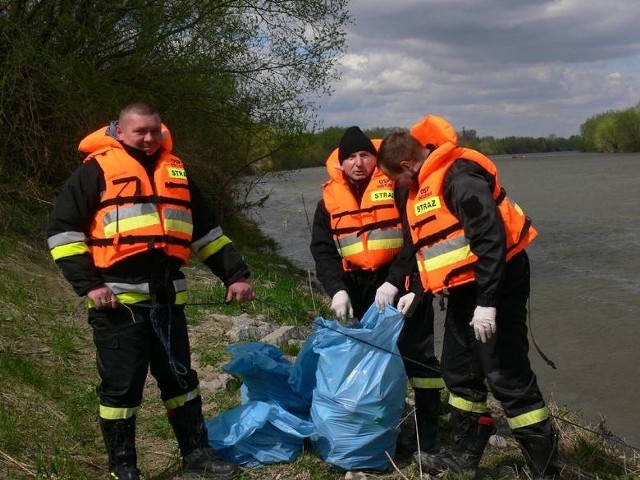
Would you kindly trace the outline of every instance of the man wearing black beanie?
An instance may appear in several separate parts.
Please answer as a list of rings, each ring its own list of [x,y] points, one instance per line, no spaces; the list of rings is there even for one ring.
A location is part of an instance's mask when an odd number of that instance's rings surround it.
[[[396,204],[395,184],[377,168],[377,148],[382,140],[368,138],[358,126],[352,126],[345,131],[337,147],[327,159],[326,166],[330,178],[323,186],[323,197],[318,203],[314,217],[310,249],[315,261],[317,277],[332,300],[331,308],[339,320],[350,326],[355,324],[354,319],[360,319],[374,301],[379,311],[384,310],[385,304],[395,305],[406,318],[398,341],[399,350],[403,358],[407,375],[415,393],[416,412],[421,450],[431,450],[437,446],[438,417],[440,400],[440,390],[444,385],[434,352],[432,296],[423,292],[417,272],[413,272],[415,265],[413,254],[404,248],[402,216]],[[414,440],[406,444],[398,443],[402,453],[413,453],[417,447]],[[411,283],[417,291],[408,291]]]
[[[377,157],[377,150],[370,139],[368,138],[360,128],[356,126],[352,126],[345,131],[340,141],[338,149],[338,157],[341,164],[346,159],[359,152],[369,152],[373,157]],[[375,168],[375,163],[373,165]]]

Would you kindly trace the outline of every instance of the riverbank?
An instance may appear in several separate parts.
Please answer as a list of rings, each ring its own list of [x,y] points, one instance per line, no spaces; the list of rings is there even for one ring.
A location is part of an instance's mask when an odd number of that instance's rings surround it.
[[[0,478],[23,479],[62,479],[89,480],[106,477],[106,454],[96,419],[97,412],[95,355],[83,300],[76,297],[50,258],[43,241],[44,211],[36,226],[27,229],[27,235],[0,235],[0,346]],[[314,316],[328,314],[324,297],[308,285],[308,274],[277,254],[276,244],[266,237],[251,223],[242,223],[227,230],[247,259],[259,300],[246,304],[223,305],[224,286],[197,262],[185,268],[190,286],[189,316],[194,360],[201,372],[205,416],[209,418],[240,404],[237,381],[230,381],[223,387],[209,387],[222,372],[222,367],[229,359],[226,349],[232,340],[227,334],[234,317],[244,314],[254,318],[260,317],[275,325],[296,325],[309,329]],[[149,379],[139,417],[137,436],[140,466],[146,480],[165,480],[179,477],[179,461],[176,444],[153,381]],[[563,455],[569,478],[602,478],[639,472],[632,459],[598,440],[598,436],[580,431],[572,432],[567,425],[561,425]],[[336,472],[308,450],[295,463],[245,471],[240,479],[344,479],[344,472]],[[506,434],[506,447],[492,446],[483,461],[482,475],[493,476],[505,466],[521,468],[524,462]],[[393,472],[375,477],[386,479],[421,478],[414,465],[402,465],[402,475]],[[559,416],[579,420],[577,414],[554,410]],[[447,424],[446,413],[443,417],[443,429]],[[519,469],[520,478],[527,478]]]
[[[640,448],[640,426],[634,392],[640,388],[640,378],[638,374],[637,319],[640,315],[640,254],[640,211],[636,208],[637,186],[640,181],[640,154],[607,155],[573,152],[555,155],[530,154],[524,159],[494,158],[510,198],[518,203],[532,219],[539,236],[527,250],[531,261],[531,293],[529,306],[530,358],[543,394],[564,407],[580,409],[590,424],[598,424],[603,418],[608,427],[630,444]],[[262,189],[256,196],[270,193],[260,209],[252,212],[262,230],[280,244],[279,252],[313,276],[314,266],[309,252],[310,224],[327,173],[323,167],[271,174],[263,178]],[[436,307],[436,350],[441,350],[442,315]],[[536,352],[536,344],[555,365],[555,370]]]

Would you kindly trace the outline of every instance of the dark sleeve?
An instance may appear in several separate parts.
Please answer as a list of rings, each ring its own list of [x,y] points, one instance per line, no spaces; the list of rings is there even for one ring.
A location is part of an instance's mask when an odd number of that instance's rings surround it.
[[[332,297],[340,290],[345,290],[347,289],[343,279],[343,270],[342,259],[336,248],[331,231],[329,214],[324,204],[324,200],[320,200],[316,208],[312,228],[312,237],[310,247],[311,253],[315,261],[316,275],[327,294]]]
[[[210,206],[202,192],[195,182],[190,179],[189,184],[193,225],[193,241],[198,247],[196,254],[211,271],[227,286],[237,281],[242,277],[249,278],[250,272],[244,259],[227,236],[223,232],[218,217]]]
[[[390,266],[388,276],[386,281],[394,285],[402,292],[406,291],[407,277],[409,281],[409,291],[422,294],[423,290],[418,275],[414,249],[408,223],[406,212],[406,205],[408,197],[408,189],[396,187],[394,194],[396,205],[402,219],[403,237],[404,241],[403,248],[394,260]]]
[[[477,287],[477,306],[496,306],[505,268],[506,243],[504,225],[492,195],[493,180],[489,174],[475,163],[459,159],[452,166],[445,179],[445,186],[444,197],[448,207],[460,220],[466,237],[469,241],[471,250],[478,258],[475,268],[475,272]]]
[[[81,237],[87,237],[92,222],[99,204],[100,195],[104,188],[104,181],[102,171],[97,162],[93,160],[79,166],[66,182],[57,198],[49,218],[47,228],[47,239],[68,235],[78,237],[78,244],[84,243]],[[57,259],[56,263],[61,269],[64,276],[78,295],[82,296],[94,288],[103,284],[103,277],[95,266],[87,248],[84,253],[69,255]]]

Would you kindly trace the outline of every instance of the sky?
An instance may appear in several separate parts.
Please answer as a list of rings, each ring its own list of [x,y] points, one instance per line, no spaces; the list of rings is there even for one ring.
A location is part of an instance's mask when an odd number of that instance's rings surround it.
[[[555,136],[565,137],[580,134],[580,125],[593,116],[612,110],[624,110],[640,103],[640,0],[350,0],[349,10],[354,22],[347,26],[347,47],[337,66],[332,95],[318,99],[320,127],[357,125],[362,128],[383,127],[409,127],[429,113],[446,117],[458,131],[475,129],[478,136]]]

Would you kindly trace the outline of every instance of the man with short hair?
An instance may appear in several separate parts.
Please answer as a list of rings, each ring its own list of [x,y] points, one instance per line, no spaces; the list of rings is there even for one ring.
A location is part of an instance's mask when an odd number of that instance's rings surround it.
[[[202,404],[197,373],[191,368],[189,339],[184,308],[186,300],[186,279],[181,269],[193,251],[227,286],[226,300],[249,301],[255,297],[246,263],[223,232],[200,190],[188,175],[182,161],[172,153],[171,137],[155,107],[138,101],[123,107],[117,121],[85,137],[78,149],[88,155],[67,181],[54,206],[47,230],[49,248],[55,261],[78,295],[87,297],[89,323],[92,327],[99,375],[99,421],[108,452],[110,480],[139,480],[135,442],[136,417],[141,405],[148,370],[156,380],[182,455],[184,474],[229,480],[238,474],[237,466],[220,461],[210,447],[202,413]]]
[[[474,475],[490,436],[495,432],[494,422],[487,406],[487,384],[505,411],[508,422],[535,480],[558,480],[557,439],[548,411],[529,362],[526,317],[526,308],[530,286],[529,262],[525,248],[537,235],[529,217],[507,198],[495,165],[485,156],[474,150],[458,147],[455,130],[443,117],[429,115],[407,132],[395,132],[385,137],[379,151],[378,162],[382,171],[410,191],[407,206],[408,233],[407,240],[413,244],[423,286],[435,293],[448,292],[442,359],[443,376],[448,390],[452,422],[451,449],[442,453],[422,454],[416,458],[425,470],[435,474],[445,470]]]

